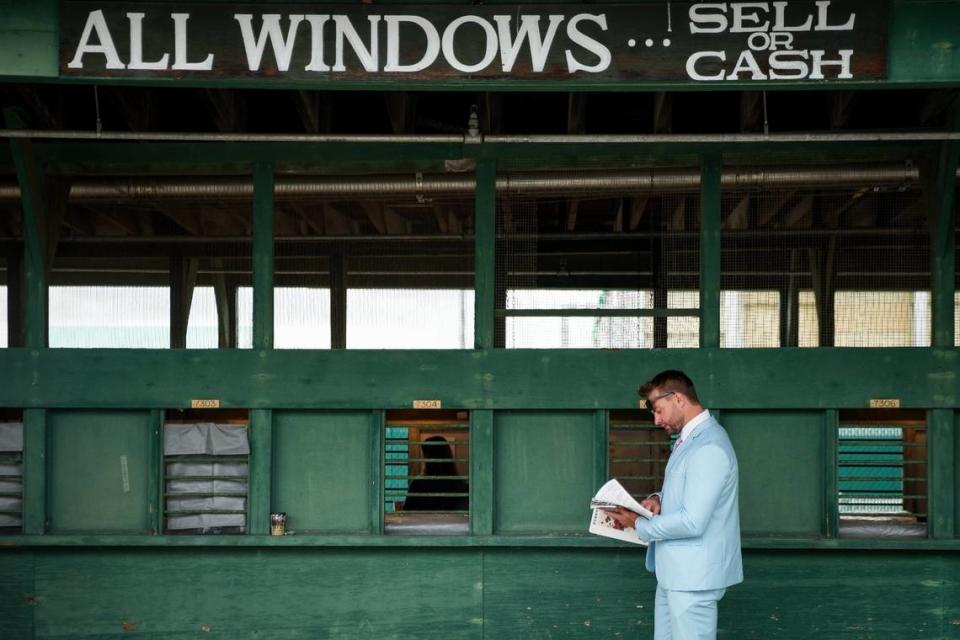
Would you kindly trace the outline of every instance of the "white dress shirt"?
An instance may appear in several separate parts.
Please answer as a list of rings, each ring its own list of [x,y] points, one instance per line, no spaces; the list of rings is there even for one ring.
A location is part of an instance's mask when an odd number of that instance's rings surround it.
[[[683,426],[677,441],[676,447],[692,434],[694,430],[709,419],[710,415],[709,411],[706,409],[693,418]]]

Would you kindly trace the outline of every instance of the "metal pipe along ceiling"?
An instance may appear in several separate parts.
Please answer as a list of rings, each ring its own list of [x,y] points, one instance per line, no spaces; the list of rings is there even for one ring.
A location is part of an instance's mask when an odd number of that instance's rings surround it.
[[[693,192],[700,188],[700,173],[698,169],[655,169],[651,170],[631,170],[521,173],[499,175],[496,181],[497,192],[503,195],[574,194],[598,194],[646,191],[669,192]],[[830,167],[789,166],[754,168],[728,168],[722,173],[721,186],[726,190],[808,187],[835,188],[848,186],[867,187],[912,187],[919,182],[919,170],[910,164],[884,164],[880,165],[846,165]],[[418,196],[471,196],[475,189],[475,179],[471,174],[448,175],[401,175],[329,177],[277,175],[274,194],[279,198],[294,199],[323,197]],[[116,201],[121,200],[250,199],[253,194],[252,179],[244,177],[169,178],[118,178],[77,178],[72,183],[69,196],[73,201]],[[20,190],[15,183],[0,184],[0,200],[20,199]]]

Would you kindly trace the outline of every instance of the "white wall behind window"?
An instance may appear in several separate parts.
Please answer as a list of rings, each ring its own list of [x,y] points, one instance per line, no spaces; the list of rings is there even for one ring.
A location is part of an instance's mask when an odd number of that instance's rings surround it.
[[[548,316],[544,317],[508,317],[505,322],[505,348],[643,348],[652,346],[653,318],[623,317]],[[650,290],[636,291],[589,289],[578,290],[564,289],[518,289],[506,291],[506,309],[647,309],[653,307],[653,294]]]
[[[186,347],[196,349],[218,349],[218,318],[214,288],[206,286],[194,288],[188,320],[188,327],[186,339]]]
[[[330,290],[326,288],[280,287],[274,289],[274,347],[280,349],[329,349],[331,345],[330,318]],[[251,287],[240,287],[237,294],[238,334],[238,348],[252,348],[253,304]]]
[[[474,345],[474,290],[446,289],[349,289],[347,293],[347,347],[351,349],[472,349]]]
[[[49,288],[49,347],[80,348],[168,348],[170,341],[169,312],[169,295],[167,287],[129,287],[55,286]]]

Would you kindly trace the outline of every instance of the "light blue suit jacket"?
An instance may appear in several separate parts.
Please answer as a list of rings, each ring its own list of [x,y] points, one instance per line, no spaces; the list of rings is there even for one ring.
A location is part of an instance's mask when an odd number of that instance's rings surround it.
[[[714,418],[710,417],[695,429],[669,459],[661,495],[661,513],[650,520],[639,519],[636,524],[638,537],[649,544],[646,557],[646,568],[656,574],[659,585],[668,590],[691,591],[722,589],[743,581],[738,502],[738,466],[735,452],[725,431]]]

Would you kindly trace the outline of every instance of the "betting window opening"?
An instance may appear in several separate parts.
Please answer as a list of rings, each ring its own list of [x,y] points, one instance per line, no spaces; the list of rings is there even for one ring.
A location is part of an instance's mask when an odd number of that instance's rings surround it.
[[[0,534],[22,534],[23,470],[23,431],[22,412],[18,410],[0,409]]]
[[[469,533],[469,417],[466,411],[434,410],[387,411],[384,438],[384,529],[386,533],[406,535],[465,535]]]
[[[928,504],[928,455],[926,417],[925,412],[914,410],[853,410],[840,412],[837,453],[837,499],[840,536],[866,538],[927,538]]]
[[[631,495],[639,501],[660,490],[663,483],[665,468],[670,454],[671,438],[665,431],[654,424],[650,412],[643,410],[632,410],[628,411],[611,411],[608,434],[609,476],[618,480]]]
[[[246,410],[198,411],[172,410],[167,412],[164,429],[164,531],[168,534],[240,534],[246,532],[247,502],[249,475],[249,456],[248,419]]]

